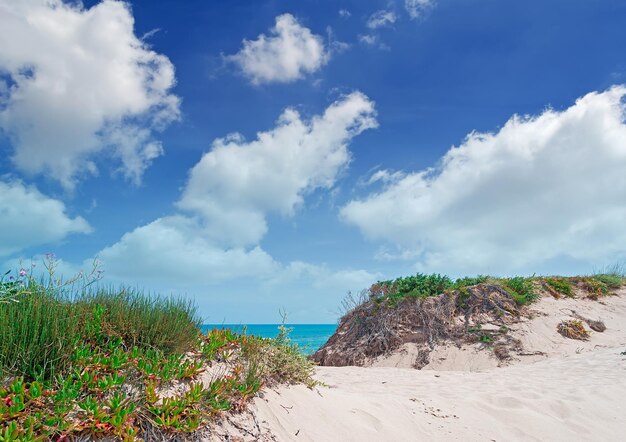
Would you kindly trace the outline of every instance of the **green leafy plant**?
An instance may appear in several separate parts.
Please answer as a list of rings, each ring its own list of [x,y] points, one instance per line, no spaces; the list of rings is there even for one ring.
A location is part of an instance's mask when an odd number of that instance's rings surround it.
[[[503,280],[503,284],[508,290],[516,302],[517,304],[524,305],[528,304],[536,300],[538,296],[534,289],[532,278],[518,277],[514,277]]]
[[[552,289],[559,294],[568,297],[573,297],[572,286],[569,280],[565,278],[557,277],[550,277],[545,279],[545,283]]]

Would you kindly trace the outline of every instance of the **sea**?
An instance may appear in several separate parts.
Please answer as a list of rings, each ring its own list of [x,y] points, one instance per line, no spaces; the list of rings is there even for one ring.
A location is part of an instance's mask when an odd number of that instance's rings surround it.
[[[323,345],[336,330],[338,324],[285,324],[287,328],[291,329],[289,336],[290,341],[298,345],[303,353],[308,355],[313,353]],[[204,333],[215,328],[222,329],[230,329],[235,332],[240,333],[245,333],[249,335],[254,335],[267,338],[275,338],[278,333],[278,328],[281,324],[251,324],[247,325],[239,324],[205,324],[201,326]]]

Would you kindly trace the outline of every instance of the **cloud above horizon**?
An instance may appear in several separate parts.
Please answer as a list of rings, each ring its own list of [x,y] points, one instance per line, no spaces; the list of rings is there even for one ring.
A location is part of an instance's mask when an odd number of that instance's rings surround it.
[[[626,245],[626,231],[622,222],[626,217],[626,107],[624,103],[626,87],[618,86],[605,91],[589,93],[563,112],[549,109],[536,116],[514,116],[496,133],[470,133],[461,145],[452,147],[445,155],[438,167],[417,171],[390,172],[381,170],[372,176],[370,183],[382,182],[382,189],[348,203],[340,210],[341,218],[348,223],[357,226],[366,237],[396,245],[406,256],[417,260],[417,270],[459,273],[510,273],[520,269],[532,269],[551,259],[566,258],[599,265],[622,258]]]
[[[18,181],[10,182],[0,181],[0,257],[5,257],[31,247],[53,244],[64,239],[69,235],[79,233],[86,234],[93,230],[86,220],[79,216],[73,218],[68,215],[65,205],[61,201],[47,197],[32,186],[27,186]]]
[[[334,184],[338,175],[348,164],[351,158],[348,146],[352,139],[363,131],[377,126],[374,104],[368,97],[359,92],[353,92],[332,103],[323,113],[306,120],[293,108],[286,109],[279,118],[275,127],[268,131],[258,133],[256,139],[248,142],[238,133],[214,140],[211,148],[190,171],[189,180],[177,205],[181,209],[199,216],[206,222],[206,234],[216,242],[229,246],[235,245],[240,246],[258,243],[267,230],[266,215],[272,213],[290,217],[303,202],[305,195],[319,188],[330,189]]]
[[[374,103],[362,93],[354,92],[331,103],[322,114],[305,119],[292,108],[285,109],[273,129],[258,133],[256,139],[247,143],[238,133],[214,140],[211,148],[190,171],[188,181],[177,204],[181,212],[160,218],[124,234],[119,241],[97,253],[108,274],[119,280],[138,281],[149,286],[157,282],[174,287],[193,290],[220,282],[251,279],[272,287],[292,284],[296,281],[324,275],[329,287],[342,291],[361,288],[347,285],[356,282],[370,284],[376,275],[362,270],[332,270],[325,266],[299,262],[284,264],[276,261],[258,245],[267,230],[266,216],[271,213],[290,217],[303,205],[305,197],[316,189],[331,189],[351,158],[348,147],[354,137],[366,130],[377,126]]]
[[[310,29],[304,26],[292,15],[287,13],[276,17],[275,26],[270,29],[270,35],[260,34],[256,40],[243,40],[243,47],[238,53],[226,57],[226,59],[237,64],[245,76],[249,78],[252,83],[257,85],[267,83],[286,83],[298,80],[320,69],[330,59],[330,53],[325,46],[322,37],[312,33]]]
[[[81,3],[65,3],[60,0],[26,0],[18,2],[0,0],[0,129],[8,135],[12,145],[11,161],[20,171],[30,176],[43,174],[60,182],[65,188],[72,189],[82,177],[98,173],[97,156],[113,157],[120,162],[119,172],[132,182],[139,183],[145,169],[164,151],[161,142],[154,138],[154,134],[179,118],[179,98],[170,92],[175,83],[174,67],[168,58],[151,50],[134,32],[134,19],[129,5],[121,1],[106,0],[88,9],[83,8]]]

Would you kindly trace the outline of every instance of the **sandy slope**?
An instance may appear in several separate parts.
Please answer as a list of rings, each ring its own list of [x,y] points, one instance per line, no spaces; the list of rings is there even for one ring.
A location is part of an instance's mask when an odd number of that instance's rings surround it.
[[[626,356],[620,354],[626,350],[626,297],[622,290],[621,296],[607,298],[602,301],[542,299],[535,307],[538,311],[536,318],[518,324],[513,332],[521,339],[529,353],[540,352],[544,354],[518,358],[508,367],[497,367],[498,361],[486,350],[471,346],[464,349],[440,348],[428,370],[391,367],[318,367],[317,378],[329,386],[311,390],[301,386],[281,388],[255,400],[254,411],[258,421],[281,441],[415,441],[419,440],[508,441],[512,440],[597,441],[626,440]],[[572,311],[591,319],[602,319],[608,327],[604,333],[593,332],[588,342],[568,340],[556,333],[556,323],[572,317]],[[385,365],[401,365],[412,357],[408,348],[406,359],[397,355]]]
[[[528,364],[493,369],[483,372],[416,371],[411,369],[362,367],[319,367],[317,377],[330,386],[312,391],[300,386],[269,392],[255,403],[257,419],[267,422],[278,440],[317,441],[361,441],[468,440],[475,441],[546,440],[557,441],[624,440],[626,433],[626,359],[618,349],[611,348]]]

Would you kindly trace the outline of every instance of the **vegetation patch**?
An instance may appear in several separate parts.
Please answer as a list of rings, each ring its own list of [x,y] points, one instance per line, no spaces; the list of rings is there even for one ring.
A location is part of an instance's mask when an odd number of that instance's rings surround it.
[[[68,287],[57,283],[43,284],[23,274],[19,279],[4,280],[0,300],[0,441],[97,439],[104,438],[128,441],[137,440],[172,440],[201,431],[209,431],[216,419],[245,409],[250,400],[265,385],[281,383],[303,383],[313,387],[313,366],[288,339],[288,330],[283,327],[277,340],[235,334],[228,330],[214,330],[202,336],[194,306],[187,301],[145,296],[138,291],[86,290],[83,284],[78,296],[68,293]]]
[[[588,340],[590,336],[584,326],[583,321],[579,320],[568,320],[560,322],[557,327],[557,331],[563,336],[570,339],[583,340]]]
[[[551,293],[557,297],[561,296],[573,297],[572,287],[571,283],[568,279],[560,277],[549,277],[545,279],[545,283],[549,288]]]
[[[536,300],[538,296],[535,291],[532,278],[518,277],[514,277],[512,278],[504,279],[503,282],[504,287],[509,290],[511,295],[519,305],[526,305]]]
[[[625,285],[624,275],[613,272],[607,272],[585,277],[521,277],[501,278],[481,276],[454,279],[440,274],[420,274],[379,282],[355,296],[350,295],[343,305],[345,313],[341,319],[336,332],[311,358],[321,365],[363,365],[380,356],[391,353],[406,343],[415,344],[420,357],[415,365],[418,369],[428,363],[428,355],[437,344],[445,341],[460,345],[480,342],[493,349],[497,357],[502,360],[509,358],[509,351],[522,352],[521,343],[508,333],[510,326],[524,316],[532,317],[532,310],[527,307],[537,300],[541,293],[549,292],[556,297],[572,297],[581,292],[594,299]],[[601,321],[587,322],[592,330],[604,328]],[[481,329],[480,324],[490,324],[489,329]]]

